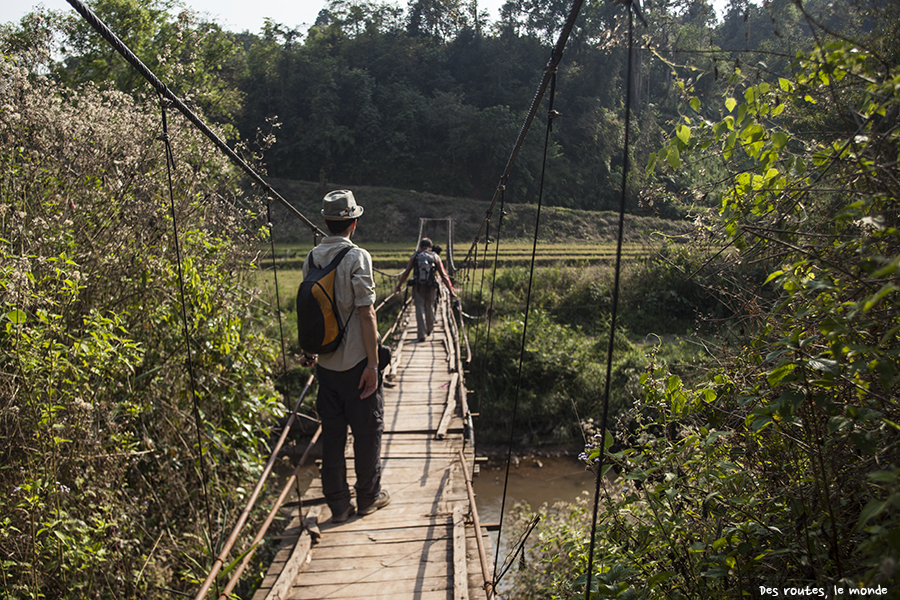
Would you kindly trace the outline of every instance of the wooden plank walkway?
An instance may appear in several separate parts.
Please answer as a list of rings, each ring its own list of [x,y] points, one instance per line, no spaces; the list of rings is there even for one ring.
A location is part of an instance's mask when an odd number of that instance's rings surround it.
[[[388,598],[395,600],[478,600],[486,597],[463,469],[458,456],[463,444],[464,423],[456,408],[458,398],[466,393],[453,366],[456,349],[449,331],[449,314],[444,310],[435,311],[435,332],[424,342],[416,342],[415,321],[411,305],[406,312],[393,364],[387,371],[394,379],[385,385],[385,429],[382,446],[382,485],[391,492],[392,504],[366,517],[355,516],[340,524],[331,523],[329,508],[323,503],[320,480],[316,480],[303,496],[302,513],[295,508],[281,546],[253,600],[286,600],[346,598],[361,600]],[[348,477],[352,478],[352,441],[348,445]],[[488,561],[491,556],[489,537],[482,531]],[[472,463],[471,447],[465,447],[467,465]]]

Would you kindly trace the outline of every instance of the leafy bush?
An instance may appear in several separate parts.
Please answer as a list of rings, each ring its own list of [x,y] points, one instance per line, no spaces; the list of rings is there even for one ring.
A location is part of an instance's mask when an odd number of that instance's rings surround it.
[[[0,435],[4,440],[0,478],[0,543],[3,595],[10,598],[53,598],[172,597],[168,590],[191,591],[215,556],[265,455],[262,434],[282,410],[268,373],[278,350],[263,329],[254,290],[240,283],[249,264],[248,212],[240,209],[235,174],[212,145],[171,114],[170,137],[176,155],[175,196],[197,396],[192,397],[188,380],[176,257],[157,110],[116,92],[101,92],[90,86],[63,94],[52,83],[5,58],[0,61],[0,174]],[[196,400],[203,454],[199,453],[194,408]]]
[[[516,420],[517,444],[566,443],[581,439],[580,423],[591,416],[604,392],[606,341],[585,335],[583,331],[555,323],[543,309],[533,309],[529,319],[529,333],[524,354]],[[508,439],[519,369],[519,361],[524,323],[522,315],[513,315],[494,324],[489,339],[474,347],[475,354],[471,388],[483,391],[478,430],[483,439],[498,441]],[[632,375],[643,358],[623,334],[616,337],[613,404],[616,409],[629,405],[637,377]]]

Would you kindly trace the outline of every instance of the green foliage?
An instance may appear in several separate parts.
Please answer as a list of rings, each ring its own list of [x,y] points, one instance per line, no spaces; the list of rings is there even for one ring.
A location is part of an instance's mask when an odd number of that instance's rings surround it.
[[[606,342],[598,330],[597,337],[587,336],[585,331],[553,322],[544,310],[532,308],[528,326],[528,336],[519,380],[519,361],[524,323],[521,313],[514,314],[493,324],[489,339],[483,341],[484,332],[470,331],[468,336],[482,340],[475,348],[473,363],[484,370],[472,369],[470,388],[483,391],[478,434],[492,441],[508,439],[510,423],[516,399],[516,388],[519,381],[519,396],[515,423],[517,444],[536,445],[551,443],[567,443],[580,438],[580,423],[593,415],[598,400],[604,394]],[[614,410],[627,406],[635,389],[628,385],[630,375],[643,359],[639,353],[623,335],[617,336],[615,368],[613,372],[614,390],[612,402]]]
[[[4,598],[56,598],[171,597],[162,589],[189,591],[205,573],[264,459],[267,429],[283,411],[269,375],[277,350],[262,324],[254,290],[240,282],[249,264],[248,214],[238,208],[236,174],[212,146],[178,118],[170,117],[170,138],[176,155],[175,193],[203,454],[202,470],[188,372],[163,146],[156,139],[160,125],[157,109],[137,104],[119,91],[99,91],[92,86],[60,96],[51,82],[3,59],[4,84],[0,92],[0,431],[4,440],[0,478],[0,549]]]
[[[722,318],[728,315],[727,306],[722,303],[723,296],[727,295],[727,289],[720,278],[711,278],[701,269],[709,251],[708,247],[701,239],[689,244],[669,242],[657,252],[632,265],[626,273],[621,289],[622,315],[622,324],[635,333],[682,334],[693,330],[700,318]]]
[[[567,443],[582,438],[585,424],[595,419],[605,391],[606,358],[612,302],[612,274],[608,267],[556,266],[536,269],[531,290],[532,313],[529,322],[529,338],[523,359],[520,401],[517,417],[517,444]],[[684,334],[694,319],[696,312],[712,302],[701,289],[691,301],[704,301],[698,306],[689,306],[679,315],[674,289],[694,289],[697,284],[684,284],[685,273],[672,263],[678,251],[660,254],[672,259],[651,261],[625,274],[621,289],[629,291],[620,298],[620,317],[635,328],[619,330],[616,337],[610,407],[613,417],[628,409],[639,395],[638,375],[654,357],[693,381],[698,375],[690,366],[708,353],[703,347],[674,339],[671,333]],[[529,269],[521,266],[499,269],[492,291],[476,288],[473,297],[466,299],[467,312],[483,312],[493,292],[494,317],[489,338],[485,340],[488,324],[483,320],[468,333],[475,353],[469,387],[480,394],[478,431],[481,438],[496,442],[508,440],[509,420],[514,405]],[[659,298],[659,304],[648,301],[655,293]],[[686,270],[692,261],[685,259],[682,263]]]
[[[137,57],[179,96],[222,125],[225,134],[231,136],[236,132],[230,122],[243,106],[243,94],[235,85],[236,71],[240,68],[237,41],[217,24],[203,19],[186,8],[172,15],[173,3],[161,0],[95,0],[85,3]],[[121,56],[79,14],[40,10],[26,16],[17,27],[6,26],[0,32],[0,47],[21,65],[46,74],[48,69],[61,84],[77,89],[88,82],[102,88],[117,89],[139,98],[156,97],[156,93],[136,70]]]
[[[721,197],[720,217],[703,219],[704,231],[724,247],[707,259],[726,284],[726,301],[735,308],[731,322],[742,334],[720,350],[725,361],[702,382],[688,383],[655,360],[641,378],[644,394],[617,429],[615,452],[608,457],[618,477],[603,486],[591,597],[676,598],[733,598],[763,595],[762,588],[801,588],[818,595],[833,594],[833,587],[881,589],[896,596],[900,550],[900,512],[898,503],[900,356],[897,267],[900,254],[896,188],[898,145],[896,69],[849,41],[830,41],[796,59],[793,73],[768,82],[734,76],[724,99],[725,112],[716,119],[682,118],[661,157],[673,165],[708,151],[724,158],[733,178]],[[573,532],[584,520],[576,513],[553,537],[534,548],[530,597],[565,597],[584,593],[588,539]],[[807,136],[803,128],[813,120],[841,126]],[[590,465],[600,455],[595,443],[584,454]],[[571,567],[563,578],[552,565],[560,559]],[[845,122],[848,111],[858,118]]]

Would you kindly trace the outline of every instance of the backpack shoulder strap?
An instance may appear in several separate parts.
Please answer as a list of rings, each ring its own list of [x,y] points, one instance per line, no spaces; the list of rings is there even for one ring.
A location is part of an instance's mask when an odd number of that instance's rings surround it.
[[[310,251],[307,257],[307,263],[311,269],[322,269],[326,271],[329,271],[337,267],[337,266],[351,249],[353,249],[353,246],[349,246],[340,250],[338,253],[325,268],[317,266],[313,254],[313,250]]]
[[[332,260],[326,269],[330,270],[336,268],[338,265],[349,252],[349,251],[353,249],[353,246],[347,246],[340,251]]]

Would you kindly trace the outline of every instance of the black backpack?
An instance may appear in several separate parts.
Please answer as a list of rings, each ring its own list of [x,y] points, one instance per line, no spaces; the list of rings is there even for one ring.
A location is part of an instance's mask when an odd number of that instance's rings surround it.
[[[298,333],[300,347],[309,354],[327,354],[335,351],[341,343],[345,329],[350,317],[342,324],[340,320],[334,292],[334,282],[337,266],[352,247],[348,247],[341,250],[329,264],[323,268],[317,267],[312,259],[312,251],[308,256],[308,271],[298,290],[296,306],[298,318]]]

